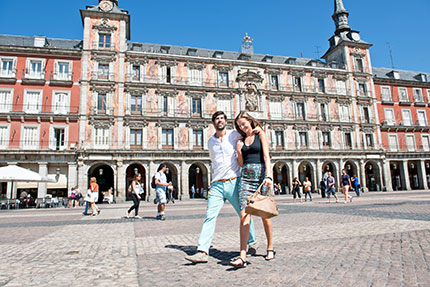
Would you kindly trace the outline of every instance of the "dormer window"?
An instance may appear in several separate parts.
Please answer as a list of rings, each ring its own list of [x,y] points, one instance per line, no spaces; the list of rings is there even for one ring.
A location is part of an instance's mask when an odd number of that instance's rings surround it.
[[[170,47],[164,46],[163,45],[160,49],[160,52],[163,54],[168,54],[169,52]]]
[[[395,79],[400,79],[400,75],[398,71],[392,71],[393,77]]]
[[[427,82],[428,80],[428,78],[426,74],[419,74],[419,77],[422,82]]]
[[[250,60],[250,56],[245,54],[241,54],[239,57],[240,60]]]
[[[217,51],[216,51],[213,56],[215,58],[222,58],[223,54],[223,52]]]
[[[287,60],[287,64],[294,64],[292,65],[296,64],[296,58],[290,58]]]
[[[263,60],[263,61],[268,63],[272,63],[273,59],[273,57],[271,56],[265,56]]]
[[[364,72],[364,68],[363,61],[361,58],[357,58],[359,59],[356,59],[356,66],[357,72],[363,73]]]
[[[187,54],[187,55],[194,56],[196,55],[197,50],[195,49],[188,49]]]

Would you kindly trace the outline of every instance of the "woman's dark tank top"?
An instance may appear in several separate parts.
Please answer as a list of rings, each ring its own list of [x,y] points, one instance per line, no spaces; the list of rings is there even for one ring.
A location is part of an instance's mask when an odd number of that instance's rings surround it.
[[[252,144],[248,146],[244,144],[242,148],[243,162],[245,164],[259,164],[264,163],[264,156],[261,142],[259,136],[260,135],[254,135],[254,140]]]

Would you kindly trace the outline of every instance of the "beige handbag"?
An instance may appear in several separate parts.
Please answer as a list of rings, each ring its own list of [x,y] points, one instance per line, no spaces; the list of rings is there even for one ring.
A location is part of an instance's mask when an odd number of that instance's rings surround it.
[[[278,209],[275,201],[272,195],[272,185],[269,189],[268,192],[265,196],[261,194],[261,188],[264,186],[261,184],[255,193],[249,196],[245,210],[247,214],[255,215],[267,219],[279,215]]]

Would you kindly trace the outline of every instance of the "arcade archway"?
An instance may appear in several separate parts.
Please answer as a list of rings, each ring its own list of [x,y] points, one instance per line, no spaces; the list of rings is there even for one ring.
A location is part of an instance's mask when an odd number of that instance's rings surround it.
[[[114,172],[112,168],[108,165],[106,164],[96,164],[92,166],[91,167],[88,172],[88,188],[90,184],[90,179],[91,177],[95,177],[99,186],[99,198],[98,202],[100,203],[103,202],[103,193],[107,191],[111,188],[115,191],[114,182]]]
[[[126,170],[126,200],[131,200],[131,194],[129,194],[128,189],[133,179],[136,174],[141,174],[142,188],[143,186],[144,192],[145,190],[144,195],[141,200],[145,201],[147,198],[147,194],[146,175],[146,171],[144,167],[141,164],[137,163],[133,163],[128,166]]]
[[[190,167],[188,171],[188,181],[189,185],[188,189],[189,197],[193,198],[192,192],[191,191],[193,185],[194,187],[194,198],[203,198],[208,189],[208,172],[204,164],[200,163],[195,163],[190,166]]]

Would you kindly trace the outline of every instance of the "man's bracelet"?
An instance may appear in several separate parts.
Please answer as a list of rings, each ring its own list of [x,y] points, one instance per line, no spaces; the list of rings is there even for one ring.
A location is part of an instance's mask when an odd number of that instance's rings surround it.
[[[269,180],[273,181],[272,177],[266,176],[266,179],[271,179]]]

